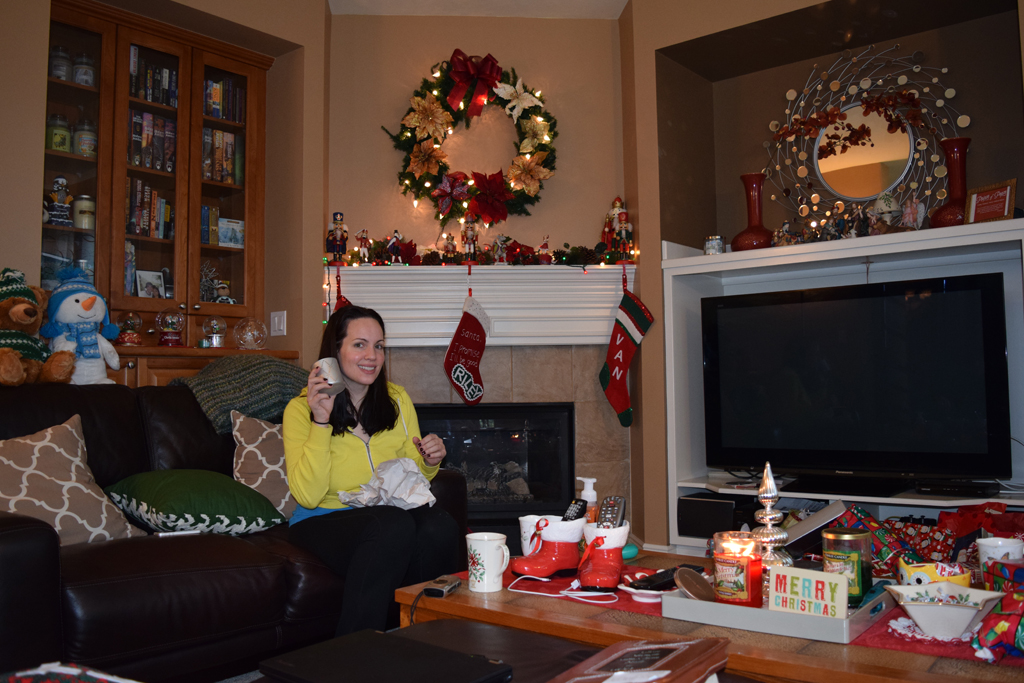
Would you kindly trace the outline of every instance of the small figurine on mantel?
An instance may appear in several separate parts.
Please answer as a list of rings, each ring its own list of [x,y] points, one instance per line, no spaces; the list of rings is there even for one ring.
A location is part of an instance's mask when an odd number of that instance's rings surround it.
[[[606,215],[601,241],[606,244],[606,249],[614,251],[616,242],[619,218],[619,214],[623,211],[623,203],[621,197],[616,197],[611,208]]]
[[[791,230],[791,222],[785,219],[780,229],[774,231],[772,241],[772,246],[787,246],[801,243],[803,239],[802,235]]]
[[[402,263],[401,252],[401,243],[404,236],[396,229],[395,229],[392,236],[387,243],[386,248],[391,257],[391,263]]]
[[[455,256],[458,250],[458,246],[455,240],[455,235],[452,233],[445,233],[443,236],[445,240],[443,247],[442,262],[445,263],[450,264],[455,262]]]
[[[73,223],[70,217],[70,205],[74,199],[69,189],[67,179],[62,175],[58,175],[53,179],[52,190],[48,195],[49,201],[47,205],[48,223],[55,226],[66,227],[73,227]]]
[[[332,227],[329,232],[326,240],[325,249],[329,256],[329,261],[331,265],[345,265],[343,259],[347,251],[348,232],[347,227],[343,221],[343,212],[335,212],[333,215]]]
[[[634,253],[633,232],[633,228],[632,224],[628,222],[628,216],[627,212],[623,210],[618,214],[617,231],[617,251],[621,252],[623,258],[616,262],[620,264],[630,264],[634,263],[633,258]]]
[[[463,225],[461,233],[463,249],[467,265],[474,265],[477,263],[476,259],[479,229],[476,219],[470,221],[471,216],[467,216],[466,221]]]
[[[368,236],[368,233],[366,229],[362,229],[356,233],[356,239],[358,240],[359,250],[359,258],[364,263],[369,262],[369,249],[371,242]]]

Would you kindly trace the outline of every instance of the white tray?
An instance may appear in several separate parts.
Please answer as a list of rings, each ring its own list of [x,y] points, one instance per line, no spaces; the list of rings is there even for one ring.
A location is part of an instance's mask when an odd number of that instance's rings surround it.
[[[662,615],[669,618],[739,629],[843,644],[850,643],[895,607],[895,600],[884,590],[881,594],[851,613],[846,619],[797,614],[689,599],[678,593],[666,595],[662,598]]]

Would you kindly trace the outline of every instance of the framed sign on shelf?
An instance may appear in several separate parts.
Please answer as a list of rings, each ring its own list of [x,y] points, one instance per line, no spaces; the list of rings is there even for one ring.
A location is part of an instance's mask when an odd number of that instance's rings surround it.
[[[966,203],[966,212],[965,223],[969,224],[1008,219],[1013,217],[1015,195],[1016,179],[1015,178],[1003,182],[969,190]]]

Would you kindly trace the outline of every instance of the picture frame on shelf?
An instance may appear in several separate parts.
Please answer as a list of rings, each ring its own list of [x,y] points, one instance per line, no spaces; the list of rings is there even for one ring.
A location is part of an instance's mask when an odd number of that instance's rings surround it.
[[[158,271],[150,271],[138,270],[136,274],[137,295],[142,298],[158,298],[162,299],[167,298],[166,295],[165,285],[162,272]]]
[[[1015,197],[1016,178],[1005,181],[969,190],[967,195],[965,217],[964,224],[971,224],[1009,219],[1013,217]]]

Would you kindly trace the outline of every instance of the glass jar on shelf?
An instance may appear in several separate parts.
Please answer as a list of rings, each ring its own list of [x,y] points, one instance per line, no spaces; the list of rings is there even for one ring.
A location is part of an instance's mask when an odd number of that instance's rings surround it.
[[[95,60],[89,54],[83,53],[76,56],[73,63],[72,76],[73,82],[80,85],[92,87],[95,85]]]
[[[88,119],[83,119],[78,124],[73,135],[73,141],[74,153],[91,158],[97,157],[97,128],[95,122]]]
[[[67,118],[59,113],[54,113],[49,116],[47,120],[46,137],[45,149],[70,153],[72,150],[72,137]]]
[[[65,47],[55,45],[51,47],[49,57],[49,63],[48,72],[50,77],[65,81],[70,81],[73,74],[73,66],[69,52]]]

